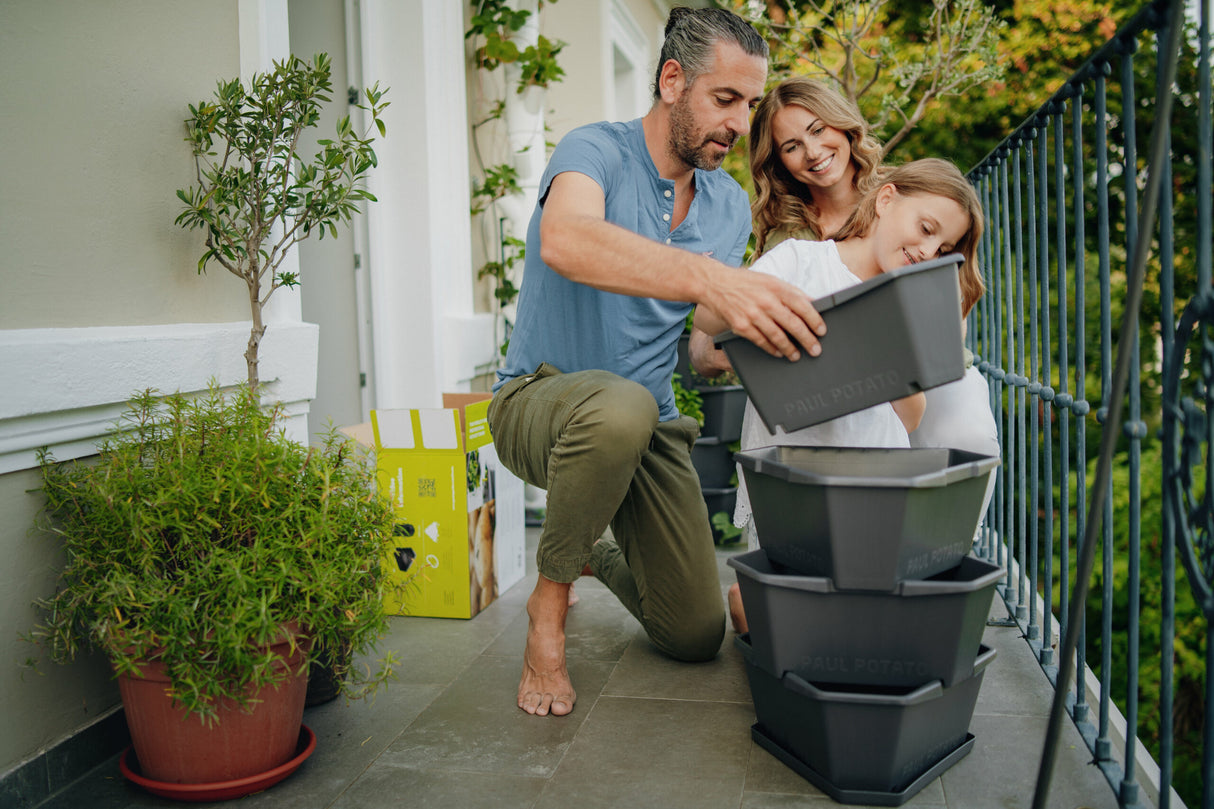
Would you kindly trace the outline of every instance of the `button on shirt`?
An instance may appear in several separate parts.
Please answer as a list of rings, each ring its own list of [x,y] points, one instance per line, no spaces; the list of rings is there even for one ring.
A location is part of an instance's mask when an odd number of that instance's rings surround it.
[[[555,176],[569,170],[589,176],[604,190],[606,220],[653,240],[710,256],[731,266],[740,265],[751,228],[748,194],[723,170],[695,172],[695,194],[688,215],[673,232],[669,224],[674,213],[674,181],[660,178],[645,145],[641,119],[625,123],[597,123],[572,130],[557,146],[540,183],[539,198],[528,228],[526,256],[517,315],[504,367],[499,372],[495,389],[516,376],[532,373],[544,361],[565,372],[602,368],[642,384],[654,394],[662,421],[677,417],[670,381],[676,359],[675,345],[692,305],[601,291],[564,278],[541,261],[539,226],[543,202]]]

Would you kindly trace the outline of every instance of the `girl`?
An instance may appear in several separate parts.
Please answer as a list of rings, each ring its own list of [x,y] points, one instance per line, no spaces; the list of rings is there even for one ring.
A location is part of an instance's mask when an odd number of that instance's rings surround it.
[[[846,223],[829,241],[788,240],[769,251],[753,265],[753,270],[773,274],[802,288],[813,298],[819,298],[897,268],[953,252],[965,257],[960,272],[963,317],[982,294],[983,285],[976,268],[976,252],[983,228],[983,215],[975,190],[950,161],[924,158],[887,171],[880,185],[866,194]],[[774,445],[909,447],[909,436],[923,417],[926,399],[922,392],[898,401],[879,405],[791,433],[770,434],[749,402],[743,419],[742,450]],[[744,480],[740,475],[734,524],[746,528],[749,547],[757,547]],[[699,308],[695,317],[696,327],[712,335],[728,327],[708,310]],[[740,603],[731,587],[730,604],[735,629],[746,631]]]

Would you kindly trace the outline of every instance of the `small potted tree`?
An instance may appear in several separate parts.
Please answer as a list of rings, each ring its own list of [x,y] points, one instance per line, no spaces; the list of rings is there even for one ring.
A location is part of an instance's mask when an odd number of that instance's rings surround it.
[[[309,63],[292,56],[243,85],[237,80],[219,82],[214,98],[189,107],[186,129],[197,167],[197,184],[176,193],[185,206],[176,224],[206,233],[199,273],[213,260],[245,284],[253,322],[245,355],[249,384],[225,395],[215,383],[204,397],[137,395],[93,463],[60,465],[44,454],[45,526],[63,539],[69,559],[56,593],[45,601],[45,622],[32,633],[62,662],[88,644],[108,654],[118,676],[140,772],[124,757],[123,772],[159,794],[194,799],[230,797],[263,788],[287,775],[310,750],[302,718],[308,666],[326,653],[342,690],[352,694],[380,683],[392,672],[390,657],[360,679],[345,679],[351,660],[331,651],[367,652],[386,629],[381,563],[391,542],[392,507],[375,493],[374,469],[350,442],[331,432],[322,447],[308,448],[285,437],[278,408],[262,409],[257,353],[266,330],[262,310],[275,291],[300,279],[281,265],[293,245],[313,235],[335,234],[372,195],[360,183],[376,163],[371,132],[356,133],[347,115],[309,160],[302,155],[303,138],[331,96],[330,60],[322,53]],[[371,125],[383,136],[384,94],[376,85],[363,91]],[[153,709],[132,706],[140,693],[160,699]],[[265,727],[273,738],[253,736]]]
[[[320,238],[337,234],[337,225],[348,223],[362,202],[376,200],[360,183],[377,162],[371,133],[356,133],[348,115],[338,120],[335,138],[319,140],[320,150],[307,162],[302,155],[304,133],[317,125],[321,104],[331,101],[330,57],[320,53],[309,63],[292,56],[267,73],[255,75],[247,89],[239,80],[221,81],[212,100],[189,106],[190,116],[185,122],[197,169],[197,184],[176,193],[185,206],[175,221],[183,227],[205,231],[205,247],[197,266],[201,274],[212,260],[240,279],[247,287],[252,325],[245,355],[249,387],[257,394],[259,347],[266,330],[262,310],[277,288],[297,286],[299,279],[296,273],[279,270],[291,247],[315,233]],[[382,138],[386,130],[381,114],[388,104],[377,84],[364,90],[366,105],[356,105],[370,114],[372,123]]]

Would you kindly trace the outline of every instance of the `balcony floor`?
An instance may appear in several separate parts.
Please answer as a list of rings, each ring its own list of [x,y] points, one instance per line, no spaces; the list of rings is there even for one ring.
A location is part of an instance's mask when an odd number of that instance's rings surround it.
[[[680,664],[656,653],[635,621],[600,583],[585,577],[576,586],[582,601],[571,610],[568,625],[568,660],[579,698],[570,717],[531,718],[514,706],[527,621],[524,605],[535,579],[532,560],[528,576],[472,621],[396,617],[384,647],[398,650],[404,665],[399,678],[370,700],[332,703],[307,710],[303,721],[319,736],[317,750],[294,775],[263,793],[215,806],[287,809],[428,806],[467,809],[626,807],[770,809],[777,807],[828,807],[836,804],[750,739],[750,726],[755,720],[744,665],[728,631],[721,655],[707,664]],[[1006,809],[1030,806],[1052,691],[1017,628],[987,627],[984,642],[999,652],[987,669],[970,729],[976,738],[973,751],[903,805],[920,809]],[[1116,800],[1068,719],[1048,805],[1055,809],[1116,809]],[[124,781],[115,756],[42,804],[40,809],[111,809],[178,805],[151,795]],[[735,580],[726,562],[736,547],[717,549],[722,587]],[[1001,619],[1007,613],[996,596],[991,615]],[[529,551],[533,551],[538,529],[528,528]]]

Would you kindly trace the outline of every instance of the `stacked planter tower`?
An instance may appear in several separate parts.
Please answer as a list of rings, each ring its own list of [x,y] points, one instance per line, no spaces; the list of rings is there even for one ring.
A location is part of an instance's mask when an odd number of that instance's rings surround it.
[[[740,452],[735,456],[744,474],[760,548],[728,560],[736,572],[750,632],[735,639],[745,660],[757,720],[750,730],[755,741],[839,803],[900,806],[968,753],[975,742],[968,730],[985,670],[996,654],[980,642],[1001,568],[968,555],[980,520],[987,484],[1000,459],[954,449],[898,449],[774,446]],[[792,431],[956,379],[963,373],[955,256],[891,272],[814,303],[829,326],[822,356],[789,364],[727,334],[718,338],[768,428]],[[867,324],[883,323],[880,344],[874,344]]]
[[[691,369],[687,351],[688,338],[684,334],[679,343],[679,360],[675,370],[682,386],[699,394],[703,419],[701,434],[692,450],[692,461],[699,477],[701,489],[709,516],[724,512],[732,523],[737,493],[733,452],[741,436],[742,422],[747,398],[745,389],[739,384],[722,384],[700,377]],[[714,542],[720,544],[724,538],[721,529],[713,525]]]

